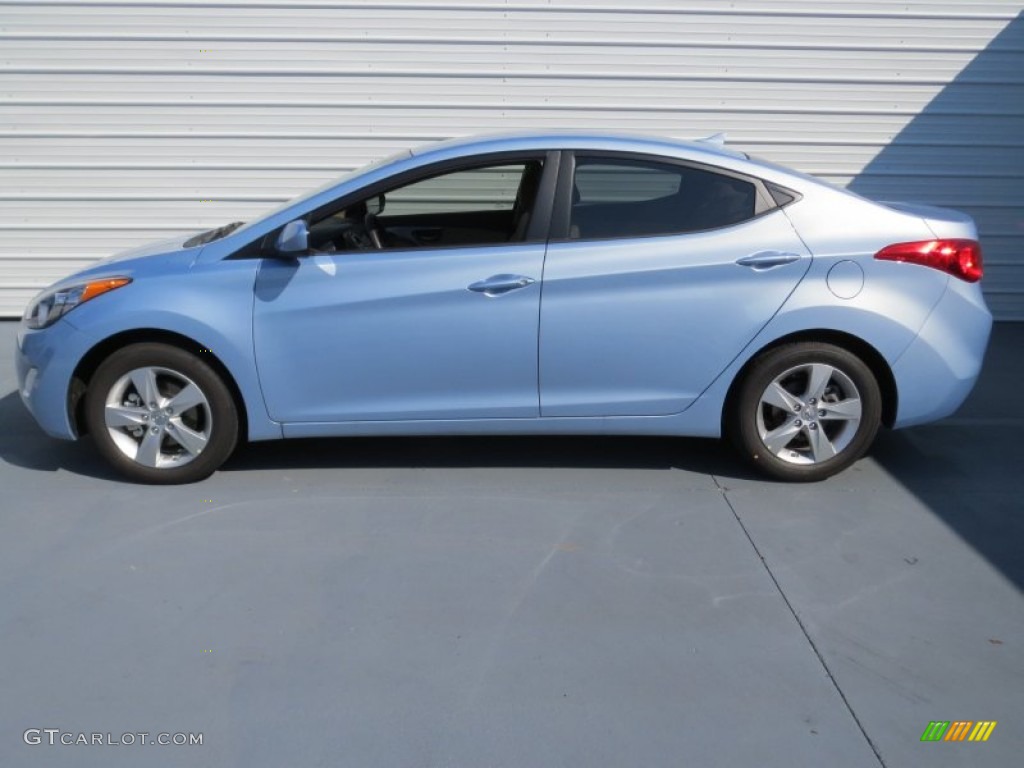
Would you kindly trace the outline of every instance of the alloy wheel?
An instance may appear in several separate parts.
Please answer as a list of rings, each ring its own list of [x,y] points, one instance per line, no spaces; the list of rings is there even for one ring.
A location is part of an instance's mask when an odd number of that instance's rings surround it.
[[[186,465],[198,457],[209,443],[213,422],[210,404],[205,394],[195,382],[183,374],[167,367],[147,366],[134,369],[121,376],[108,391],[103,416],[108,435],[123,455],[142,466],[161,469]]]
[[[756,414],[756,428],[761,441],[769,452],[782,461],[797,465],[817,464],[833,458],[847,448],[858,432],[863,408],[860,394],[850,376],[832,365],[817,362],[793,366],[771,380],[761,395]]]

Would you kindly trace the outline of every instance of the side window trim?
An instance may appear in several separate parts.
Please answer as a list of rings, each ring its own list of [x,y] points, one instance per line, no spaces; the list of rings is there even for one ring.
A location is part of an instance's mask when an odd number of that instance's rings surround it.
[[[524,242],[538,242],[545,243],[550,239],[553,211],[563,153],[558,151],[546,151],[543,170],[537,194],[533,205],[533,209],[530,213],[531,217]]]
[[[615,240],[638,239],[650,237],[680,237],[701,232],[714,231],[744,224],[781,207],[769,192],[764,181],[759,178],[717,166],[679,158],[615,150],[587,150],[565,150],[560,164],[558,186],[551,227],[550,242],[585,242],[597,240]],[[751,183],[755,188],[755,212],[752,218],[723,227],[686,232],[594,238],[570,238],[573,190],[577,157],[652,163],[666,165],[672,165],[714,173]]]
[[[571,221],[572,190],[575,174],[575,159],[576,153],[571,150],[562,150],[561,155],[555,200],[551,221],[550,237],[549,242],[569,241]]]

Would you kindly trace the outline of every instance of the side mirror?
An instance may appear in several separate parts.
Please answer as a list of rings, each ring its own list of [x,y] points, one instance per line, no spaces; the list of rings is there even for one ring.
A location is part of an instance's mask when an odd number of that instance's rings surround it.
[[[384,210],[386,201],[383,193],[374,198],[366,200],[368,213],[374,215],[378,215]]]
[[[276,250],[279,255],[293,256],[304,255],[309,251],[308,238],[309,233],[307,223],[301,218],[288,223],[281,231],[276,243]]]

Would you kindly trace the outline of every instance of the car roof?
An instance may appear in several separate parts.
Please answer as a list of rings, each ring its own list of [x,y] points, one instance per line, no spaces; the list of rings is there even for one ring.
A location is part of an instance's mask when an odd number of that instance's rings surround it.
[[[736,160],[747,160],[747,155],[710,140],[691,140],[635,134],[568,131],[552,131],[543,133],[521,132],[492,134],[464,137],[417,147],[411,151],[414,156],[423,157],[438,155],[453,157],[494,152],[539,149],[584,149],[683,156],[697,159],[703,155],[710,161],[725,158]],[[713,139],[719,140],[720,134]]]

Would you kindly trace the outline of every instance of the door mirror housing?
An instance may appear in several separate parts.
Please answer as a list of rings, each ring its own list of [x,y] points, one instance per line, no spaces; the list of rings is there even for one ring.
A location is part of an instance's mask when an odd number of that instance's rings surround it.
[[[378,215],[384,210],[386,201],[383,193],[374,198],[371,198],[366,201],[368,214]]]
[[[285,225],[281,231],[275,244],[276,253],[283,256],[299,256],[308,253],[309,248],[308,241],[309,236],[308,225],[304,219],[296,219]]]

